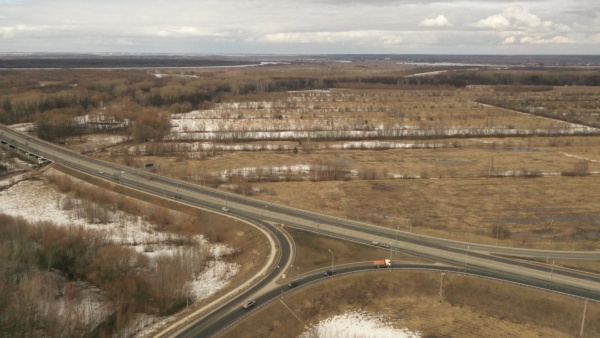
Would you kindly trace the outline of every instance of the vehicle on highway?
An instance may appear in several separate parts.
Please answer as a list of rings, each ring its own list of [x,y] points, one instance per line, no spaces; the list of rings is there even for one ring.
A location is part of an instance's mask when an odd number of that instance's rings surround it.
[[[297,281],[291,281],[288,285],[289,288],[293,288],[297,287],[300,283]]]
[[[181,195],[177,194],[176,193],[173,197],[176,199],[181,199]]]
[[[371,243],[375,246],[378,246],[384,248],[390,248],[390,245],[386,243],[374,241]]]
[[[334,273],[334,271],[330,270],[328,270],[324,272],[324,275],[327,276],[332,276]]]
[[[243,308],[245,309],[249,309],[255,306],[256,305],[256,301],[254,300],[250,300],[248,301],[243,304]]]
[[[222,207],[221,209],[225,212],[229,212],[230,210],[230,209],[226,207]]]
[[[152,181],[154,179],[152,177],[148,177],[146,178],[148,181]]]
[[[389,259],[385,259],[381,260],[377,260],[373,263],[375,268],[381,268],[379,267],[387,268],[391,268],[391,260]]]

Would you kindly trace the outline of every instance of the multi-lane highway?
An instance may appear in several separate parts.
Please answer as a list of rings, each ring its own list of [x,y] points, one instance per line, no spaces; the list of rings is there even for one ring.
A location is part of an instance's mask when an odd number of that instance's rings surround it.
[[[283,224],[301,229],[325,234],[346,240],[369,245],[373,241],[389,243],[390,250],[396,250],[462,268],[466,272],[486,273],[496,278],[514,280],[528,284],[553,286],[590,299],[600,299],[600,275],[568,270],[552,266],[505,258],[498,255],[545,259],[579,259],[600,260],[600,253],[596,252],[533,250],[492,246],[460,242],[424,236],[403,231],[393,230],[366,223],[343,219],[315,213],[308,211],[232,194],[149,173],[139,168],[134,169],[102,161],[91,159],[68,150],[13,131],[0,125],[0,142],[8,149],[22,153],[26,156],[31,153],[93,175],[102,177],[130,187],[220,212],[222,207],[227,205],[230,215],[256,221],[264,220],[274,224]],[[204,317],[200,324],[179,332],[185,336],[207,331],[203,331],[209,323],[234,320],[222,314],[237,312],[227,308],[221,308],[219,314],[214,317]],[[268,229],[277,236],[282,234],[268,224]],[[240,304],[241,298],[227,304]],[[265,285],[273,285],[271,279],[257,289]],[[285,254],[284,249],[281,256],[291,255],[291,251]],[[280,242],[286,240],[281,236]],[[272,272],[272,278],[277,274]]]

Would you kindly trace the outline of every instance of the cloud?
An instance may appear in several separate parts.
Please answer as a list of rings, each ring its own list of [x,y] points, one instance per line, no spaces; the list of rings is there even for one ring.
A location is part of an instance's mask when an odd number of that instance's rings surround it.
[[[504,44],[513,44],[516,40],[517,39],[513,36],[512,36],[505,38],[505,40],[501,43]]]
[[[299,43],[303,44],[314,43],[358,43],[360,44],[376,42],[386,44],[396,44],[401,43],[402,37],[395,32],[383,31],[356,31],[334,32],[301,32],[279,33],[266,34],[261,40],[265,42],[276,43]]]
[[[181,27],[170,27],[163,29],[154,32],[155,35],[161,37],[222,37],[226,34],[222,33],[213,32],[212,30],[204,29],[200,27],[190,26],[185,26]]]
[[[8,38],[12,38],[24,33],[34,33],[42,31],[46,28],[44,27],[37,27],[25,25],[16,25],[14,26],[8,26],[0,27],[0,37]]]
[[[475,53],[560,53],[566,40],[575,41],[567,53],[595,54],[600,48],[600,6],[597,0],[523,0],[325,0],[281,1],[263,0],[242,1],[236,0],[169,1],[159,0],[51,0],[0,0],[0,52],[21,51],[61,51],[90,52],[103,51],[229,53],[293,53],[459,53],[467,49],[458,46],[469,46],[469,51]]]
[[[503,29],[510,27],[510,21],[505,17],[501,14],[495,14],[497,15],[492,15],[475,23],[474,22],[471,26],[480,28]]]
[[[555,36],[555,37],[548,39],[536,37],[524,37],[520,39],[520,43],[523,44],[557,44],[574,43],[575,41],[563,36]]]
[[[438,15],[436,18],[426,19],[422,21],[419,25],[429,27],[435,27],[452,26],[452,25],[444,15]]]
[[[467,26],[479,28],[499,34],[503,39],[500,44],[513,46],[522,45],[553,45],[558,47],[562,44],[569,43],[573,44],[579,42],[587,44],[590,38],[578,27],[579,23],[575,22],[572,27],[563,23],[556,23],[550,20],[546,20],[533,13],[531,9],[516,5],[509,5],[503,8],[501,13],[491,15]],[[577,27],[577,31],[573,30]],[[585,27],[590,27],[589,24]]]
[[[539,17],[528,10],[523,8],[520,6],[509,6],[504,10],[504,15],[513,20],[513,21],[516,26],[533,28],[542,27],[549,27],[554,24],[550,21],[544,21]]]

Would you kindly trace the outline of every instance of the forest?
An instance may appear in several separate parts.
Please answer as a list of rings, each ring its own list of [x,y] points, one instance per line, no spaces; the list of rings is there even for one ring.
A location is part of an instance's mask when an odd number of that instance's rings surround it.
[[[0,330],[3,336],[59,336],[80,337],[89,335],[105,337],[123,328],[139,313],[160,316],[172,314],[190,301],[190,283],[205,266],[206,261],[212,258],[207,247],[192,239],[195,232],[185,232],[179,227],[198,228],[206,221],[200,218],[180,222],[166,207],[146,206],[127,196],[113,196],[102,189],[86,187],[65,176],[50,175],[45,178],[59,190],[77,196],[84,201],[82,212],[84,217],[104,223],[107,210],[120,210],[133,214],[142,215],[159,229],[183,236],[171,235],[173,243],[177,245],[171,254],[157,256],[152,259],[132,247],[117,243],[108,232],[81,226],[70,226],[58,225],[51,222],[32,222],[0,213],[0,306]],[[82,290],[92,286],[98,289],[99,303],[82,302]],[[57,202],[64,209],[74,208],[71,198]],[[56,308],[61,304],[61,310]]]
[[[597,72],[567,69],[559,72],[544,69],[534,70],[473,71],[459,67],[453,71],[427,76],[409,76],[413,73],[424,72],[421,68],[408,71],[387,71],[380,74],[365,76],[344,72],[328,75],[318,75],[316,71],[308,72],[278,70],[271,72],[253,70],[233,71],[216,70],[195,72],[189,71],[162,76],[153,72],[140,70],[100,70],[4,71],[0,83],[0,123],[8,125],[18,123],[35,122],[35,131],[38,137],[51,141],[59,141],[67,137],[98,131],[113,132],[128,135],[133,141],[142,142],[153,139],[159,139],[169,132],[169,113],[183,113],[198,109],[206,109],[228,97],[260,93],[334,88],[377,89],[403,89],[408,90],[427,87],[446,87],[461,88],[472,85],[537,86],[600,86],[600,76]],[[424,69],[433,72],[439,68]]]

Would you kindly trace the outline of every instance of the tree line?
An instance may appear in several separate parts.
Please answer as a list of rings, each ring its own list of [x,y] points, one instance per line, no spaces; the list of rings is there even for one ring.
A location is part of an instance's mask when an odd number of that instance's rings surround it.
[[[453,71],[427,76],[408,77],[406,72],[390,72],[369,76],[361,76],[339,73],[324,75],[316,72],[305,74],[292,71],[275,71],[267,73],[259,70],[204,72],[193,73],[189,75],[173,74],[161,76],[145,71],[135,70],[112,71],[84,70],[31,71],[7,71],[0,80],[0,123],[7,124],[34,122],[37,135],[44,139],[54,141],[67,137],[100,130],[125,133],[139,141],[160,137],[168,126],[162,117],[150,117],[158,114],[179,113],[193,110],[210,108],[213,103],[225,100],[230,96],[240,96],[259,93],[336,88],[392,88],[412,90],[420,88],[443,87],[461,88],[470,85],[495,85],[556,86],[571,85],[600,86],[600,76],[597,72],[578,70],[487,70],[477,71],[458,69]],[[155,118],[150,127],[134,127],[139,114],[146,115],[137,123],[145,123]],[[100,117],[94,119],[76,117],[95,115]]]

